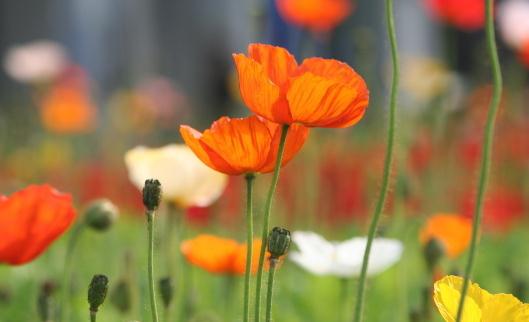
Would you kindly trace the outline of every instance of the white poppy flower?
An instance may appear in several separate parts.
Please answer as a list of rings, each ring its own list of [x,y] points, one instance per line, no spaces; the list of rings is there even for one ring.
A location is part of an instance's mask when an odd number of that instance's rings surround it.
[[[69,62],[65,49],[59,44],[51,41],[43,40],[38,40],[19,46],[15,46],[8,50],[4,60],[4,67],[8,75],[19,82],[26,83],[45,81],[51,80],[59,75],[67,66]]]
[[[343,277],[356,277],[360,275],[363,257],[367,241],[366,237],[357,237],[341,242],[331,242],[326,240],[321,236],[313,232],[296,231],[292,235],[292,240],[299,249],[299,253],[294,251],[289,254],[289,258],[297,264],[313,274],[320,275],[333,275]],[[400,259],[403,249],[403,245],[399,240],[383,238],[375,238],[373,242],[367,274],[371,276],[382,272],[394,264]]]
[[[521,48],[529,39],[529,1],[525,0],[511,0],[500,3],[498,6],[497,16],[500,32],[504,41],[515,49]]]
[[[125,162],[128,169],[130,180],[141,190],[143,187],[146,179],[158,179],[162,185],[163,199],[167,201],[172,201],[184,208],[192,206],[206,207],[218,199],[226,187],[227,181],[227,176],[212,169],[203,164],[187,146],[183,145],[172,144],[159,148],[152,149],[144,147],[137,147],[127,152],[125,156]]]

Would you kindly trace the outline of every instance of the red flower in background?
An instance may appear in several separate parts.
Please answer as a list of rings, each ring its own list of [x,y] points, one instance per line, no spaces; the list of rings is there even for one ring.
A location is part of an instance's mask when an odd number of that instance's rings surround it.
[[[310,29],[316,32],[324,32],[333,29],[350,15],[353,6],[349,0],[276,0],[277,9],[282,18],[289,23]]]
[[[479,29],[483,27],[485,22],[485,0],[425,0],[425,4],[429,12],[437,19],[445,23],[466,31],[471,31]]]
[[[519,192],[504,188],[500,188],[490,192],[486,197],[484,204],[483,223],[486,228],[493,231],[505,231],[509,229],[517,222],[522,219],[524,211],[524,202],[523,195]],[[468,196],[461,201],[461,213],[465,216],[471,218],[473,217],[475,205],[475,197],[470,197]]]
[[[529,67],[529,41],[526,41],[521,47],[518,52],[518,57],[521,62],[527,67]]]
[[[10,197],[0,196],[0,263],[6,263],[12,265],[20,265],[30,262],[46,250],[49,245],[63,233],[65,232],[75,219],[75,211],[72,205],[72,199],[70,195],[60,193],[48,185],[31,185],[24,189],[14,193]]]

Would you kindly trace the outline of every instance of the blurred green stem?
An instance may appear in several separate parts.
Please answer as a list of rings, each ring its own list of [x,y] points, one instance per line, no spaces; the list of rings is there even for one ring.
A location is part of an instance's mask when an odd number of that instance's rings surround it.
[[[262,231],[262,241],[260,251],[259,262],[256,283],[255,312],[255,316],[254,318],[255,322],[260,322],[260,305],[261,297],[262,277],[269,229],[269,219],[271,210],[273,195],[274,195],[279,177],[286,140],[289,128],[289,124],[283,124],[278,150],[276,163],[271,185],[268,192],[263,220]]]
[[[97,313],[92,311],[90,311],[90,321],[92,322],[96,322],[96,317]]]
[[[501,97],[502,89],[502,77],[496,45],[493,17],[493,0],[486,0],[486,38],[489,57],[491,62],[493,82],[493,90],[492,99],[489,106],[487,120],[485,128],[479,175],[477,196],[473,218],[473,223],[470,248],[467,262],[464,273],[464,279],[457,313],[456,322],[460,322],[462,318],[463,310],[469,285],[469,281],[473,268],[478,245],[478,236],[480,228],[483,210],[483,204],[489,177],[489,172],[491,160],[495,121]]]
[[[391,171],[393,161],[395,138],[396,116],[396,107],[398,90],[399,76],[398,54],[396,34],[393,13],[393,0],[386,0],[386,15],[387,31],[391,46],[391,53],[393,69],[389,113],[388,135],[381,190],[379,195],[374,213],[370,223],[367,239],[366,248],[364,254],[361,271],[358,284],[357,297],[353,321],[358,322],[362,321],[363,308],[364,304],[365,288],[367,276],[367,272],[372,244],[375,236],[379,220],[385,205],[386,198],[388,193],[390,183]]]
[[[253,254],[253,203],[252,199],[253,195],[253,185],[255,178],[255,173],[249,173],[245,176],[247,188],[246,217],[247,225],[247,242],[246,265],[245,271],[244,292],[244,296],[243,321],[246,322],[250,321],[249,307],[250,279]]]
[[[348,305],[349,301],[349,286],[350,288],[349,278],[345,277],[341,277],[339,283],[340,281],[340,290],[339,297],[340,297],[337,302],[337,303],[341,303],[342,307],[339,309],[337,311],[339,315],[337,321],[344,321],[344,322],[349,320],[349,309]]]
[[[146,214],[147,215],[148,241],[148,273],[150,297],[152,318],[152,322],[158,322],[158,314],[156,305],[154,280],[153,273],[154,270],[153,265],[154,241],[154,232],[153,234],[154,226],[154,217],[155,211],[148,210]]]
[[[270,322],[271,320],[272,304],[273,293],[274,279],[277,261],[277,259],[270,259],[269,275],[268,282],[268,286],[266,304],[266,317],[265,321]]]
[[[72,260],[75,248],[86,226],[83,219],[75,224],[69,234],[69,238],[66,247],[65,257],[63,270],[62,281],[62,286],[60,312],[60,321],[64,322],[69,321],[69,310],[72,296],[71,295],[71,290],[72,268],[73,263]]]

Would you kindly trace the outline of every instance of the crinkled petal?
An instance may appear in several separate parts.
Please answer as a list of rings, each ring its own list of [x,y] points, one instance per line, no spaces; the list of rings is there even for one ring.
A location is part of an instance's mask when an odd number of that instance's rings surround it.
[[[282,162],[282,166],[285,166],[299,151],[303,146],[309,134],[309,129],[303,125],[297,124],[290,125],[287,135]],[[274,170],[281,136],[281,127],[278,123],[267,122],[268,127],[273,136],[271,146],[272,148],[267,159],[266,164],[260,172],[263,173],[267,173]]]
[[[284,48],[265,44],[250,44],[248,48],[249,57],[260,64],[262,66],[268,77],[273,83],[281,87],[287,82],[289,78],[297,69],[297,63],[293,55],[291,54]]]

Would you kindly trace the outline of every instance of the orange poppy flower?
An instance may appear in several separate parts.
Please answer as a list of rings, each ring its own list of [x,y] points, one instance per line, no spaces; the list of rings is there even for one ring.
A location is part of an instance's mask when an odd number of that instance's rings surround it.
[[[420,240],[422,244],[426,244],[430,240],[434,238],[441,242],[445,247],[446,253],[449,257],[454,258],[458,256],[468,248],[471,237],[472,224],[470,219],[458,215],[446,214],[436,214],[428,219],[420,232]]]
[[[306,126],[313,127],[342,128],[354,125],[362,118],[368,105],[369,97],[368,89],[362,77],[346,64],[333,59],[313,58],[305,59],[302,64],[298,65],[294,57],[284,48],[261,44],[250,44],[248,49],[249,55],[239,54],[233,55],[238,74],[240,91],[243,100],[251,111],[271,121],[281,124],[301,123]]]
[[[278,124],[267,121],[255,116],[244,118],[235,118],[223,117],[213,123],[211,128],[201,133],[185,124],[180,127],[180,132],[185,142],[206,165],[220,172],[231,175],[237,175],[252,172],[266,173],[273,171],[276,162],[277,150],[281,134],[281,128]],[[290,129],[287,135],[282,165],[290,161],[302,147],[308,135],[308,128],[295,123]]]
[[[194,265],[202,268],[210,273],[241,275],[245,274],[246,262],[246,254],[247,248],[246,244],[240,244],[234,240],[206,234],[202,234],[192,239],[184,241],[181,245],[181,251],[187,261]],[[259,259],[259,254],[261,243],[260,239],[255,239],[253,243],[252,270],[253,275],[256,273]]]
[[[60,193],[48,185],[31,185],[24,189],[14,193],[10,197],[0,196],[0,263],[6,263],[12,265],[24,264],[33,260],[38,256],[71,225],[75,217],[75,211],[72,205],[72,199],[70,195]]]
[[[276,0],[276,6],[279,13],[284,20],[295,25],[308,28],[315,32],[324,32],[333,29],[350,15],[352,8],[350,0]]]

